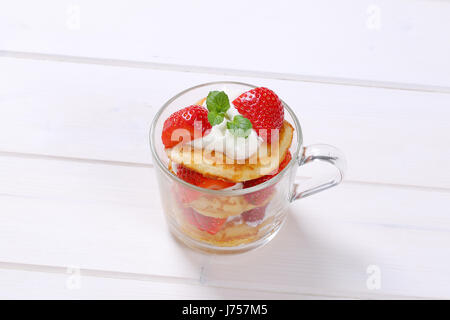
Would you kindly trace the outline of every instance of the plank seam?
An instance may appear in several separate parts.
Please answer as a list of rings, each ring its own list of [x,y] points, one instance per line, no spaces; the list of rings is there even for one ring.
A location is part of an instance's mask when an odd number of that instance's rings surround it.
[[[415,83],[406,83],[347,78],[314,76],[302,74],[285,73],[269,72],[253,70],[245,70],[189,65],[176,64],[129,60],[100,58],[80,56],[75,56],[30,52],[10,51],[0,50],[0,57],[34,60],[40,60],[56,62],[65,62],[96,65],[159,70],[182,72],[187,72],[220,75],[244,77],[250,77],[288,81],[317,83],[333,85],[339,85],[399,90],[441,93],[450,93],[450,87],[444,86],[427,85]]]
[[[318,297],[356,299],[361,298],[354,293],[356,295],[335,295],[301,292],[277,290],[255,289],[251,289],[244,287],[223,286],[210,284],[193,279],[195,278],[155,275],[123,272],[80,268],[80,275],[96,278],[100,278],[122,280],[129,280],[177,284],[181,284],[214,288],[239,290],[243,291],[269,293],[293,295],[314,296]],[[68,268],[57,266],[30,264],[10,262],[4,262],[0,261],[0,270],[10,270],[42,273],[55,274],[67,274]],[[374,297],[402,297],[410,299],[419,299],[423,297],[400,295],[402,296],[391,295],[383,293],[377,294],[376,293],[370,294],[365,293],[365,295]]]
[[[131,167],[154,168],[154,165],[151,163],[131,162],[111,160],[107,160],[88,158],[82,158],[44,154],[26,153],[20,152],[0,151],[0,157],[14,157],[28,159],[35,159],[72,162],[114,166]],[[399,189],[409,189],[422,191],[450,193],[450,187],[437,187],[431,186],[411,185],[381,182],[365,181],[361,180],[347,179],[343,183],[347,184],[376,186],[381,187],[387,187]],[[312,177],[306,176],[296,175],[296,182],[301,182]]]

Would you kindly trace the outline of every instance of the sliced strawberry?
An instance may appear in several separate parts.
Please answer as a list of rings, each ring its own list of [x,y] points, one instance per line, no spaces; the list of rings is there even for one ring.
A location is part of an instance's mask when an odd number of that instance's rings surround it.
[[[217,190],[224,189],[230,187],[234,185],[234,183],[227,182],[220,180],[210,179],[205,177],[201,174],[197,172],[187,168],[179,164],[177,167],[176,173],[179,178],[193,185],[204,188],[208,189]],[[182,203],[189,203],[195,200],[200,197],[202,193],[192,189],[184,187],[180,185],[179,188],[179,193]]]
[[[255,222],[263,220],[263,219],[265,215],[266,206],[262,207],[258,207],[245,212],[241,214],[242,218],[245,222]]]
[[[191,184],[196,186],[200,186],[208,178],[206,178],[201,174],[186,167],[181,165],[177,165],[176,169],[176,173],[179,178]]]
[[[286,155],[276,171],[272,174],[263,176],[259,178],[251,180],[245,181],[243,184],[243,188],[249,188],[255,186],[271,179],[274,177],[286,167],[292,158],[290,151],[288,151]],[[261,190],[248,194],[244,195],[247,201],[253,204],[257,205],[261,204],[272,194],[274,186],[270,186]]]
[[[190,224],[195,226],[198,227],[198,223],[196,218],[195,215],[196,214],[195,210],[189,207],[185,207],[183,211],[184,216],[186,219]]]
[[[206,179],[206,180],[202,182],[199,186],[203,188],[215,190],[219,190],[231,187],[232,186],[236,184],[234,183],[228,182],[220,180],[210,179]]]
[[[227,218],[215,218],[203,215],[197,212],[189,207],[184,209],[184,213],[186,218],[188,222],[195,226],[199,229],[207,232],[214,235],[221,229],[222,225],[226,222]]]
[[[235,183],[223,181],[223,180],[212,179],[208,178],[197,172],[181,165],[177,165],[177,176],[183,180],[197,186],[204,188],[218,190],[227,188],[233,186]]]
[[[287,150],[286,154],[282,162],[280,163],[279,168],[277,174],[285,168],[289,163],[292,160],[292,156],[289,150]]]
[[[166,148],[170,148],[176,145],[181,141],[186,142],[194,139],[194,137],[202,137],[208,129],[212,129],[207,117],[209,111],[201,106],[194,105],[182,109],[172,114],[169,118],[165,120],[162,131],[162,142]]]
[[[244,182],[244,188],[248,188],[262,183],[266,181],[271,179],[284,169],[292,159],[292,156],[289,150],[288,150],[285,156],[281,162],[277,170],[271,174],[263,176],[259,178],[247,181]]]
[[[271,129],[279,130],[282,126],[284,119],[284,108],[282,102],[272,90],[262,87],[258,87],[244,93],[234,100],[233,103],[237,110],[252,123],[253,129],[265,140],[269,142],[271,141],[272,136]]]
[[[205,178],[201,174],[187,168],[181,165],[177,165],[176,173],[179,178],[193,185],[198,186],[203,183]],[[199,198],[202,194],[199,192],[190,188],[180,185],[178,187],[178,196],[182,203],[190,203],[195,200]]]
[[[245,194],[244,196],[248,202],[255,205],[259,205],[265,202],[268,197],[272,194],[274,190],[273,186],[269,186],[261,190],[253,192],[254,193]]]
[[[211,234],[215,234],[221,229],[222,225],[226,222],[227,218],[216,218],[205,216],[196,212],[195,211],[195,216],[198,224],[198,228]]]

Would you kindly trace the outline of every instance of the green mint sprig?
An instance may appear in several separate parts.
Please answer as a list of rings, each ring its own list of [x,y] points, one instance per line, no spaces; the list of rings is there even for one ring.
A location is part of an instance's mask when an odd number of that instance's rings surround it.
[[[238,137],[240,137],[247,138],[250,134],[251,133],[252,125],[250,121],[246,118],[240,115],[235,115],[232,121],[227,122],[227,129],[234,135]]]
[[[211,91],[208,95],[206,101],[207,108],[209,112],[208,115],[208,120],[212,126],[222,123],[226,115],[226,112],[230,107],[229,99],[225,92],[221,91]]]
[[[206,101],[208,112],[208,119],[209,123],[213,126],[217,125],[223,122],[225,118],[232,121],[227,121],[226,125],[228,130],[234,135],[238,137],[242,137],[246,138],[251,134],[252,125],[250,121],[246,118],[241,115],[237,115],[232,119],[228,119],[226,112],[230,108],[230,104],[229,99],[227,95],[224,91],[211,91],[208,95]]]

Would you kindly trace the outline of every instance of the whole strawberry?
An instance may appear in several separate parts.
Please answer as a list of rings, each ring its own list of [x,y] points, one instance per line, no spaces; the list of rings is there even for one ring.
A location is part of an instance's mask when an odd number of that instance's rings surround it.
[[[194,136],[202,137],[207,130],[211,129],[211,125],[208,121],[208,110],[201,106],[193,105],[182,109],[172,114],[169,118],[165,120],[162,131],[162,142],[166,148],[170,148],[182,141],[186,142],[194,139]],[[178,133],[174,131],[179,130]]]
[[[238,112],[251,121],[253,127],[260,137],[261,137],[266,141],[270,142],[272,137],[271,131],[272,129],[279,130],[282,126],[284,119],[284,108],[282,102],[272,90],[262,87],[258,87],[242,94],[232,102]]]

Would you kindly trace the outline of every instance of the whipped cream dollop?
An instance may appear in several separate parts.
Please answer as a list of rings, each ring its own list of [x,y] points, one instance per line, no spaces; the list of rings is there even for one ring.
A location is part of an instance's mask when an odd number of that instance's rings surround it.
[[[234,136],[226,127],[227,119],[225,118],[220,124],[213,126],[209,133],[201,138],[195,139],[189,142],[195,148],[201,148],[210,151],[214,151],[223,153],[229,158],[237,160],[244,160],[249,158],[256,153],[263,140],[257,135],[255,130],[251,128],[251,132],[247,138]],[[241,115],[231,102],[241,94],[240,92],[227,92],[226,87],[223,91],[229,96],[230,106],[226,113],[227,118],[232,119],[237,115]],[[206,102],[202,105],[206,108]]]

